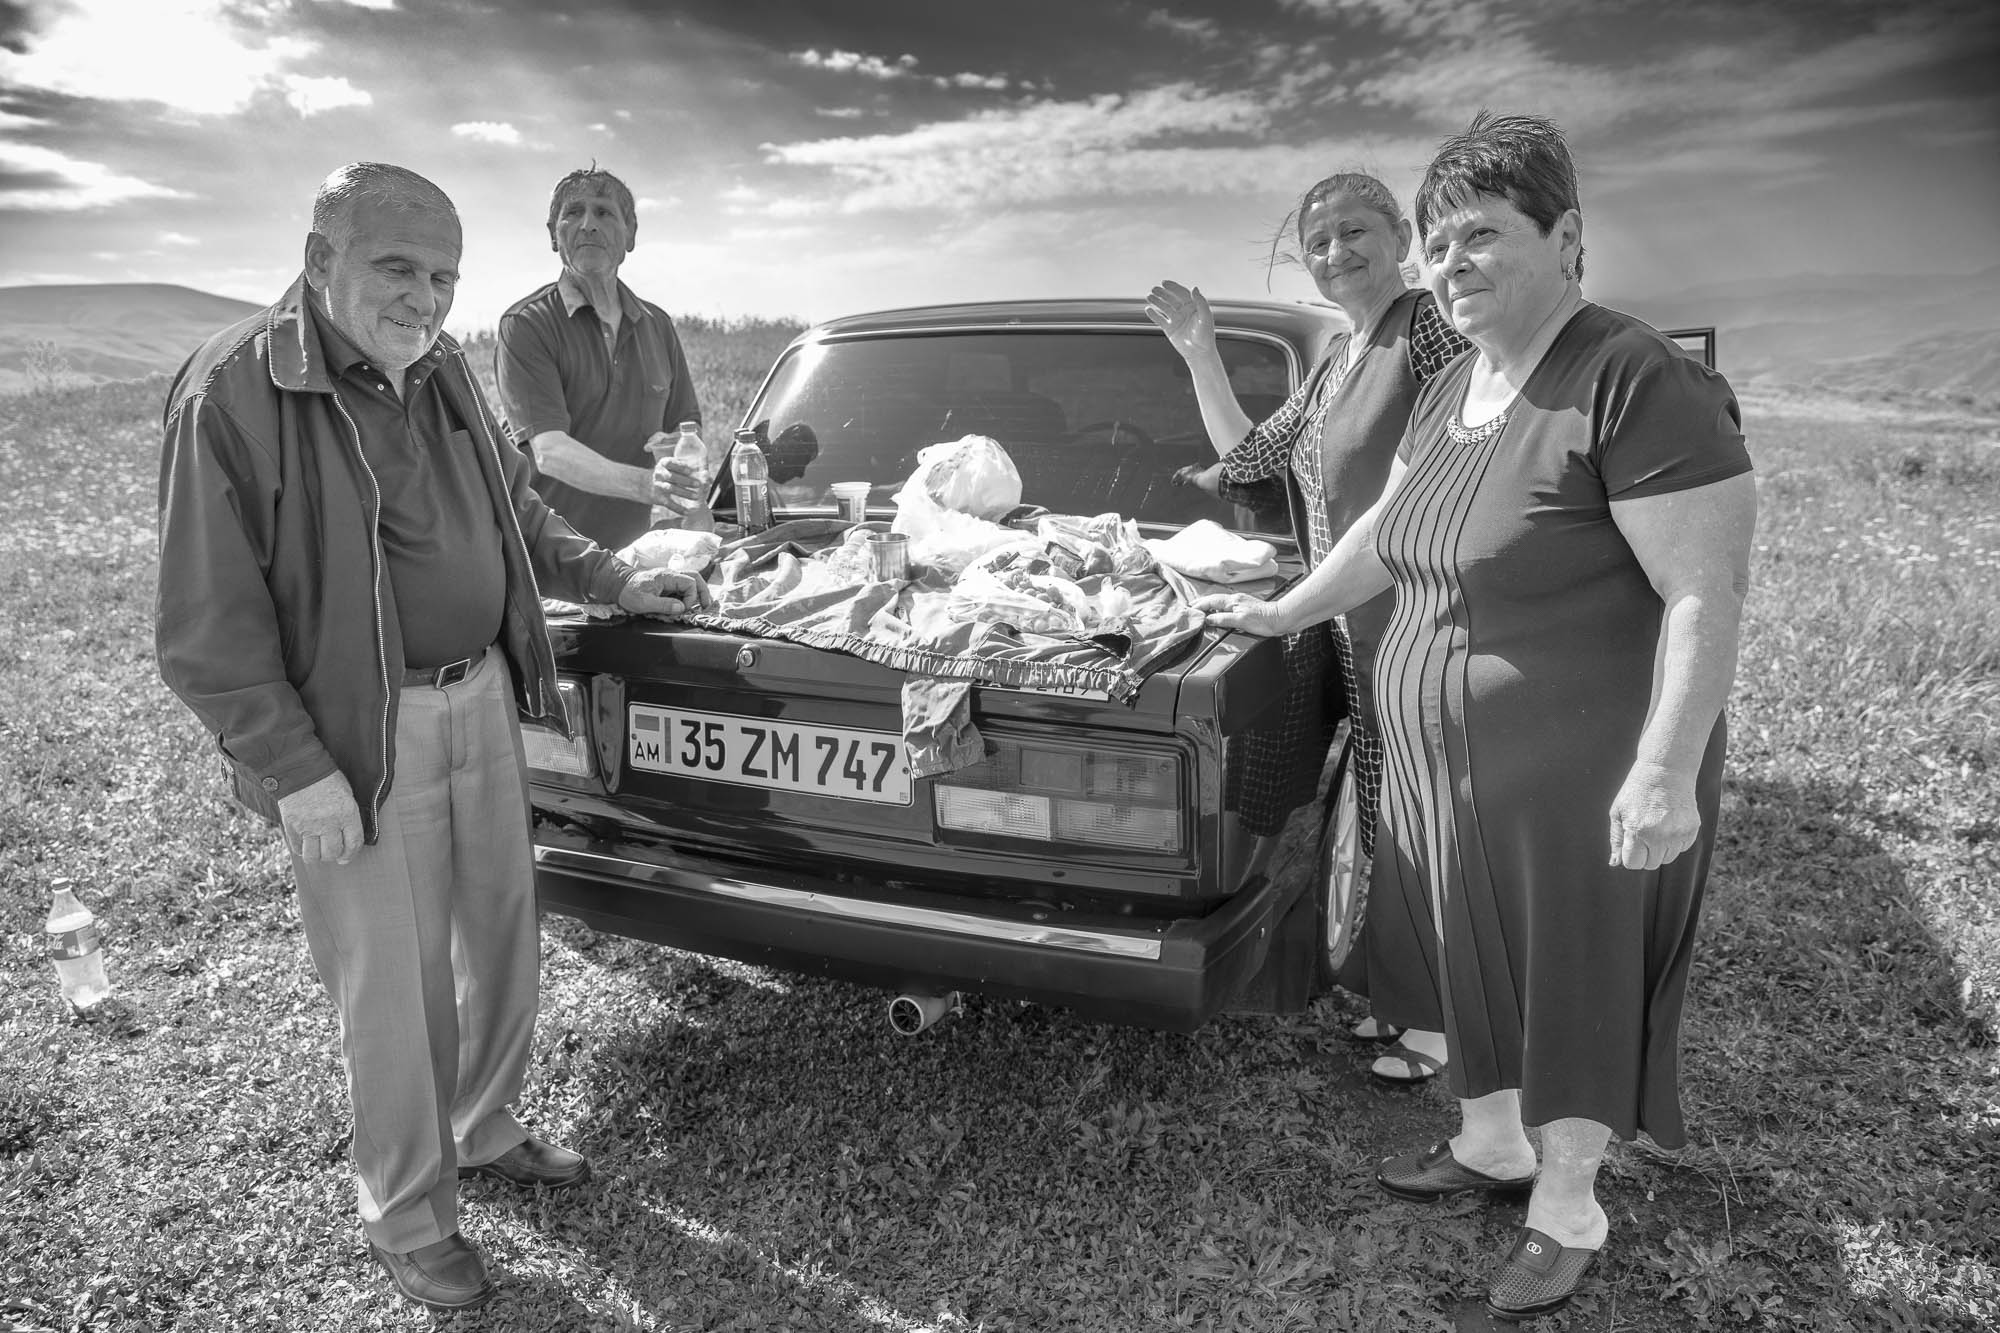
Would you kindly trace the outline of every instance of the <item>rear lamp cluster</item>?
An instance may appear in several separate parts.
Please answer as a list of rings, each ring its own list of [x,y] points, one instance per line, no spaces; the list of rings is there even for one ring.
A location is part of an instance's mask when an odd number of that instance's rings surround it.
[[[994,837],[1168,853],[1180,852],[1183,845],[1180,760],[1176,755],[1042,744],[1023,745],[1001,740],[983,762],[934,780],[935,815],[939,828]]]
[[[557,688],[558,697],[565,710],[572,739],[566,741],[555,728],[529,723],[520,727],[527,766],[532,769],[587,778],[593,775],[594,768],[586,725],[581,684],[575,680],[561,679]]]

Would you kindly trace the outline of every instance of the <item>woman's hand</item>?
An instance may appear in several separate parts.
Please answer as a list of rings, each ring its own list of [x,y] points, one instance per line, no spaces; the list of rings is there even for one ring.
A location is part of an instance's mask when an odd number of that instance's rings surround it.
[[[1208,624],[1229,630],[1240,630],[1263,637],[1274,637],[1290,632],[1292,627],[1277,603],[1242,594],[1213,594],[1199,598],[1194,603],[1195,609],[1203,613]]]
[[[1609,821],[1610,849],[1609,865],[1637,870],[1652,870],[1665,865],[1692,846],[1701,827],[1692,775],[1680,776],[1657,764],[1635,763],[1612,803]]]
[[[1148,318],[1165,332],[1173,346],[1184,358],[1214,351],[1216,334],[1213,316],[1207,300],[1197,288],[1191,289],[1169,279],[1151,290],[1144,310]]]
[[[1219,495],[1223,463],[1219,460],[1205,468],[1189,465],[1177,469],[1171,477],[1175,486],[1192,486],[1211,495]]]

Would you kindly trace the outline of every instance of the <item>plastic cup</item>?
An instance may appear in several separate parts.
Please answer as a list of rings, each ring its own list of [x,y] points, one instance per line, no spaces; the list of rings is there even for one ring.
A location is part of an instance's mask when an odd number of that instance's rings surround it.
[[[872,485],[867,482],[842,482],[833,484],[830,489],[842,520],[854,523],[865,522],[867,503]]]

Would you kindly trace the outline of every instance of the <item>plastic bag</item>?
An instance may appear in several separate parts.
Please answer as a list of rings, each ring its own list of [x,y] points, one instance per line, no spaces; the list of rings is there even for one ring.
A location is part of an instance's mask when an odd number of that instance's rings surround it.
[[[960,440],[929,445],[918,451],[918,464],[896,499],[913,490],[921,491],[942,508],[997,522],[1021,503],[1022,485],[1015,463],[995,439],[980,435],[965,435]]]
[[[1190,577],[1212,582],[1236,583],[1277,574],[1276,548],[1268,542],[1245,538],[1226,529],[1209,519],[1193,522],[1169,539],[1146,539],[1145,544],[1163,565]]]
[[[913,479],[895,498],[899,510],[890,530],[910,536],[910,558],[912,565],[953,576],[977,558],[1002,547],[1035,542],[1033,536],[982,518],[938,505]]]
[[[674,528],[660,528],[644,533],[616,553],[619,558],[639,569],[663,568],[680,573],[700,574],[710,566],[720,549],[721,540],[713,531],[696,531]]]

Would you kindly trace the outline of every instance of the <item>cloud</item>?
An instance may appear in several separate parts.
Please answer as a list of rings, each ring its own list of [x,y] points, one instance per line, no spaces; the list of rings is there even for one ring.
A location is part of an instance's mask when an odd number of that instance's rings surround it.
[[[992,109],[954,121],[930,123],[903,133],[762,146],[767,164],[822,174],[825,189],[794,183],[733,195],[728,212],[780,220],[828,214],[935,211],[963,218],[994,210],[1072,207],[1080,203],[1152,196],[1267,196],[1275,188],[1284,194],[1324,175],[1330,162],[1379,162],[1393,176],[1428,156],[1428,139],[1355,134],[1280,140],[1271,132],[1265,98],[1250,92],[1219,92],[1176,84],[1130,95]]]
[[[1395,36],[1427,42],[1446,37],[1478,38],[1506,27],[1509,13],[1504,5],[1452,0],[1281,0],[1286,7],[1329,18],[1360,18]]]
[[[484,121],[460,122],[451,126],[451,134],[477,142],[510,147],[519,146],[524,142],[520,133],[511,123]]]
[[[373,97],[368,92],[357,88],[344,77],[311,77],[293,74],[284,76],[285,99],[304,117],[346,107],[372,105]]]
[[[951,76],[934,76],[932,81],[939,87],[949,87],[1003,91],[1009,86],[1009,79],[1003,75],[984,75],[968,72],[962,72]]]
[[[860,118],[868,114],[864,109],[856,107],[836,107],[832,108],[814,107],[814,114],[822,117],[836,119],[855,119]]]
[[[197,237],[172,231],[162,231],[157,238],[157,243],[162,246],[181,247],[194,247],[200,245],[201,241]]]
[[[0,211],[69,212],[106,208],[136,200],[192,197],[185,192],[122,174],[104,165],[72,158],[58,151],[39,146],[0,142]]]
[[[0,83],[98,100],[158,102],[178,110],[205,115],[231,114],[245,109],[258,92],[277,83],[284,66],[302,60],[314,50],[311,43],[284,35],[254,43],[235,22],[223,0],[148,0],[142,5],[123,0],[31,0],[31,30],[18,38],[19,50],[0,49]]]
[[[1205,46],[1215,44],[1220,38],[1219,24],[1213,18],[1184,18],[1156,9],[1147,11],[1143,19],[1144,26],[1161,30]]]
[[[810,68],[822,69],[837,73],[855,73],[882,81],[906,76],[918,63],[916,56],[905,53],[892,62],[882,57],[837,49],[824,53],[811,48],[789,54],[791,59]]]
[[[915,77],[927,80],[936,87],[1004,91],[1011,83],[1006,75],[964,72],[948,75],[916,75],[919,60],[907,52],[892,60],[876,55],[837,49],[823,53],[814,48],[788,53],[790,59],[806,67],[844,74],[856,74],[882,81],[889,81]]]

